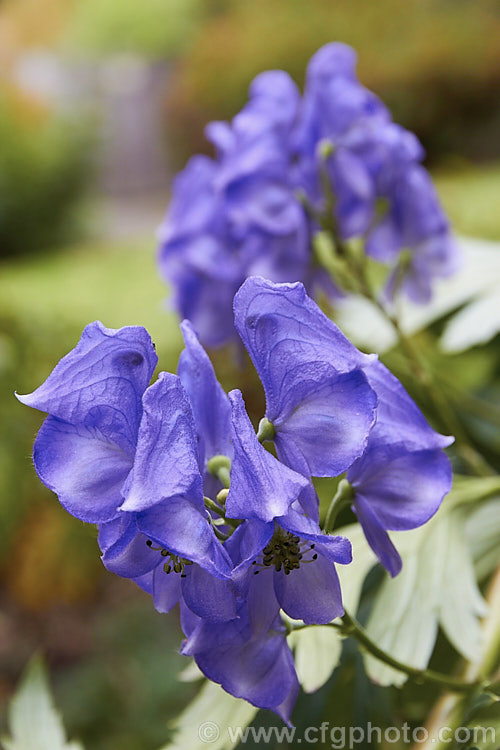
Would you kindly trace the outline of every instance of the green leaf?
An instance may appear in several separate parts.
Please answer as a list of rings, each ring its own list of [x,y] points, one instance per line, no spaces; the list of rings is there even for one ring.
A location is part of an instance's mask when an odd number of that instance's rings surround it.
[[[455,314],[447,324],[440,340],[441,348],[445,351],[451,353],[457,353],[488,342],[500,331],[500,307],[499,303],[500,293],[500,272],[497,282],[497,287],[472,301]]]
[[[207,681],[194,699],[176,719],[172,726],[175,731],[174,740],[160,750],[206,750],[207,746],[214,750],[230,750],[240,743],[240,738],[234,736],[230,730],[238,728],[243,729],[250,724],[257,712],[257,708],[243,700],[235,698],[227,693],[218,685]]]
[[[177,679],[182,682],[194,682],[204,678],[203,673],[199,669],[197,665],[194,660],[190,660],[186,667],[178,674]]]
[[[349,565],[341,565],[337,566],[337,571],[340,580],[344,605],[347,610],[353,612],[357,611],[358,606],[364,581],[368,573],[378,562],[378,560],[366,541],[364,533],[360,525],[356,523],[335,530],[335,534],[347,537],[351,541],[353,560]]]
[[[338,629],[330,626],[312,626],[291,632],[288,639],[289,645],[294,650],[295,664],[300,684],[306,693],[312,693],[319,689],[329,678],[338,664],[342,648],[342,638]]]
[[[40,657],[36,656],[32,659],[27,668],[16,693],[11,701],[8,712],[11,737],[2,739],[4,750],[83,750],[82,745],[76,742],[67,742],[65,732],[60,715],[56,709],[52,698],[45,668]]]
[[[466,536],[473,556],[477,580],[483,580],[500,564],[500,546],[498,542],[500,535],[500,496],[482,503],[472,510],[467,520],[466,527]]]
[[[463,722],[466,724],[470,724],[473,718],[485,710],[490,708],[500,702],[500,698],[491,692],[483,692],[474,699],[468,707],[466,712],[463,717]]]
[[[463,264],[458,273],[448,279],[437,280],[432,299],[427,305],[416,305],[405,299],[398,300],[398,316],[402,330],[409,335],[414,334],[470,302],[470,306],[457,314],[457,323],[450,321],[441,340],[442,348],[448,351],[461,351],[473,345],[486,342],[500,330],[499,308],[494,299],[498,300],[498,287],[500,283],[500,258],[499,243],[470,238],[460,237],[457,242],[463,256]],[[389,350],[398,342],[394,328],[374,305],[360,296],[348,295],[336,305],[335,320],[347,336],[358,346],[381,353]]]
[[[375,304],[358,294],[350,294],[336,302],[336,308],[333,316],[336,323],[347,337],[357,346],[365,350],[383,353],[391,349],[397,342],[397,334],[393,326]]]
[[[368,634],[379,646],[401,661],[422,669],[427,666],[434,647],[439,625],[443,628],[449,640],[464,657],[472,661],[479,659],[481,646],[481,632],[478,619],[486,613],[486,605],[476,584],[472,556],[465,539],[465,511],[458,505],[448,510],[444,508],[426,526],[411,532],[393,533],[392,538],[403,559],[402,572],[394,579],[386,577],[378,594],[367,625]],[[408,677],[366,654],[365,661],[369,676],[377,683],[402,685]]]

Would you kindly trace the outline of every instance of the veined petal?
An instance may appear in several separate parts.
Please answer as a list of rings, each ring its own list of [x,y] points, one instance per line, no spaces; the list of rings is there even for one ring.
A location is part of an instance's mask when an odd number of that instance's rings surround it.
[[[231,561],[227,553],[215,536],[205,511],[201,510],[184,497],[174,497],[137,515],[137,527],[151,539],[174,554],[198,564],[211,574],[221,578],[229,578],[232,570]]]
[[[103,406],[114,415],[111,420],[108,415],[107,423],[110,430],[107,434],[125,450],[133,451],[141,414],[141,397],[151,378],[157,363],[157,358],[151,338],[144,328],[135,326],[121,328],[116,330],[106,328],[97,321],[86,326],[78,345],[61,360],[44,383],[31,394],[16,396],[22,403],[50,414],[72,424],[82,424],[89,414]]]
[[[98,542],[100,550],[104,553],[118,545],[120,550],[127,545],[137,532],[134,514],[120,513],[114,520],[99,524],[98,529]]]
[[[307,624],[326,624],[344,613],[340,585],[334,563],[325,557],[319,552],[316,559],[309,562],[301,561],[300,567],[286,575],[283,570],[279,572],[274,571],[274,586],[277,598],[283,610],[292,618],[302,620]]]
[[[258,442],[255,432],[247,415],[240,391],[235,390],[229,394],[232,410],[232,437],[234,454],[231,472],[231,484],[226,503],[227,517],[238,518],[255,518],[267,522],[278,516],[285,514],[290,506],[298,497],[300,493],[308,484],[308,480],[282,464]]]
[[[137,585],[144,591],[148,594],[152,596],[153,594],[153,576],[154,570],[143,575],[138,577],[131,580]]]
[[[190,499],[202,509],[203,503],[202,481],[199,473],[195,426],[188,398],[178,376],[168,373],[161,373],[157,381],[146,390],[143,399],[143,414],[140,426],[134,465],[124,489],[125,502],[120,506],[123,511],[143,511],[168,498],[189,492]]]
[[[310,479],[308,486],[303,489],[298,498],[298,505],[302,508],[303,512],[315,522],[319,523],[319,499],[312,481],[309,466],[305,457],[293,441],[287,440],[278,440],[276,447],[277,455],[279,460],[286,465],[306,477]]]
[[[440,435],[431,427],[418,407],[399,381],[381,362],[376,361],[364,370],[371,388],[377,393],[377,421],[372,434],[373,439],[380,442],[404,444],[410,450],[422,450],[447,447],[453,443],[454,437]]]
[[[292,452],[303,455],[312,476],[337,476],[347,469],[364,451],[375,417],[376,395],[360,369],[338,375],[329,364],[312,363],[293,370],[283,381],[287,386],[288,400],[286,409],[274,423],[276,430],[275,442],[278,450]],[[286,447],[289,442],[294,446],[290,449]]]
[[[348,473],[348,479],[358,493],[362,494],[385,529],[396,530],[413,529],[427,522],[438,509],[445,495],[450,491],[452,483],[452,469],[449,459],[442,450],[432,450],[408,451],[402,444],[388,445],[381,444],[368,449],[361,459],[355,463]]]
[[[182,594],[187,605],[197,615],[212,622],[219,622],[233,619],[237,616],[236,605],[235,587],[231,580],[223,580],[212,575],[198,565],[194,565],[186,568],[186,578],[182,580]]]
[[[275,594],[274,588],[273,569],[269,568],[261,569],[251,566],[247,573],[247,588],[246,595],[248,618],[253,635],[263,635],[271,629],[279,614],[280,606]]]
[[[153,573],[153,599],[156,610],[161,613],[168,613],[179,601],[181,597],[182,591],[181,579],[179,575],[175,573],[166,574],[161,564],[156,566]]]
[[[69,513],[85,522],[96,523],[110,521],[119,514],[118,508],[123,501],[122,488],[131,467],[131,459],[115,444],[106,439],[97,428],[85,427],[81,425],[76,426],[49,416],[42,425],[34,445],[33,459],[38,476],[47,487],[57,494],[61,503]]]
[[[265,389],[267,404],[267,416],[273,422],[287,407],[288,392],[282,385],[286,373],[300,366],[313,362],[328,363],[339,372],[347,372],[355,368],[367,365],[374,358],[359,352],[308,296],[302,283],[276,284],[259,277],[250,277],[241,286],[234,299],[235,325],[250,355]]]
[[[297,686],[297,679],[292,659],[289,658],[289,649],[284,632],[271,631],[257,638],[252,638],[241,644],[229,640],[225,645],[215,646],[194,654],[197,665],[209,679],[222,685],[225,690],[236,697],[244,699],[256,706],[286,713],[288,721],[290,709],[287,700],[291,693],[296,694]]]
[[[255,559],[273,536],[275,526],[273,522],[267,523],[260,521],[257,519],[252,519],[238,526],[230,538],[225,544],[236,568],[242,568]]]
[[[159,555],[147,546],[148,537],[138,531],[133,517],[131,522],[123,535],[111,546],[103,550],[102,560],[105,567],[110,571],[122,577],[134,579],[141,577],[154,569],[159,564]],[[100,534],[100,543],[102,538]]]
[[[218,454],[231,455],[230,435],[231,415],[231,408],[226,394],[218,382],[213,367],[207,354],[199,342],[190,322],[186,320],[181,323],[181,327],[186,347],[180,357],[178,367],[178,375],[189,397],[193,411],[198,435],[200,442],[201,463]]]
[[[180,620],[181,628],[187,639],[188,639],[201,623],[201,618],[200,618],[192,612],[186,604],[183,598],[181,598],[179,607],[180,613]],[[184,654],[184,643],[181,647],[180,652]]]

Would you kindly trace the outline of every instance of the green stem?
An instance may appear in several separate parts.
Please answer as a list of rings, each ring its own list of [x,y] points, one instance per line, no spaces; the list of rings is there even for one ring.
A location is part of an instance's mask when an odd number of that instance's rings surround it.
[[[334,622],[327,624],[327,627],[334,627],[341,631],[343,635],[355,638],[366,651],[379,660],[396,670],[405,673],[418,684],[431,683],[453,692],[469,694],[480,689],[488,690],[492,686],[482,679],[466,680],[444,674],[433,670],[416,668],[393,657],[377,645],[368,635],[366,631],[355,618],[345,611],[342,617],[342,623]],[[289,631],[301,630],[315,625],[292,625]]]
[[[204,504],[206,508],[222,518],[225,518],[224,511],[221,507],[210,498],[205,496],[204,499]]]
[[[230,489],[230,471],[225,467],[221,467],[217,473],[217,477],[220,481],[225,489]]]
[[[360,293],[372,302],[394,328],[397,334],[402,350],[409,362],[413,372],[432,400],[435,410],[440,419],[443,429],[455,437],[456,449],[465,464],[471,472],[479,476],[487,476],[495,473],[480,453],[471,445],[467,435],[455,413],[454,408],[436,384],[434,376],[412,341],[404,333],[396,316],[390,314],[371,288],[367,278],[365,265],[362,258],[350,251],[341,241],[335,228],[331,229],[331,222],[327,228],[328,229],[340,255],[349,260],[351,269],[356,278]]]
[[[230,487],[230,476],[231,462],[230,458],[224,455],[215,455],[207,462],[207,470],[222,483],[223,487],[227,489]]]
[[[226,517],[224,509],[222,508],[210,498],[205,496],[204,499],[204,504],[206,508],[214,513],[224,520],[224,523],[234,529],[242,522],[238,520]]]
[[[365,630],[354,617],[345,612],[341,619],[344,624],[344,633],[354,637],[371,655],[395,669],[406,674],[418,683],[430,682],[454,692],[461,692],[468,693],[478,689],[484,684],[481,680],[467,681],[428,669],[419,669],[398,660],[383,650],[370,638]]]
[[[227,534],[221,531],[213,524],[212,523],[212,528],[216,536],[219,540],[223,542],[228,540],[231,534]]]
[[[331,502],[326,515],[323,527],[324,531],[327,532],[333,527],[336,519],[340,512],[351,504],[354,496],[354,491],[349,482],[344,478],[339,484],[336,493]]]
[[[470,471],[479,476],[487,476],[495,473],[483,457],[470,443],[466,433],[456,415],[454,408],[440,388],[436,386],[436,381],[431,371],[412,342],[402,330],[396,317],[389,314],[381,303],[377,302],[378,308],[383,311],[386,317],[393,325],[397,333],[400,344],[409,361],[413,365],[415,373],[420,382],[424,386],[432,401],[435,409],[445,429],[455,437],[457,451]]]

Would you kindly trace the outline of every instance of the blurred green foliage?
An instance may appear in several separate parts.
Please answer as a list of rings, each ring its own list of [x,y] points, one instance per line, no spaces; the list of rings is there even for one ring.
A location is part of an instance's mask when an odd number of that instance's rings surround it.
[[[203,12],[201,0],[143,0],[139,3],[134,0],[122,0],[118,3],[114,0],[78,0],[63,43],[70,53],[98,57],[122,52],[139,54],[151,59],[167,59],[178,55],[188,43],[199,22]]]
[[[0,257],[5,257],[39,252],[68,240],[75,231],[76,208],[85,188],[89,174],[88,148],[90,144],[89,131],[86,127],[51,116],[34,116],[6,94],[0,91],[0,143],[9,145],[0,149]]]
[[[500,162],[492,162],[479,169],[459,163],[454,166],[437,170],[433,176],[447,214],[454,225],[462,234],[492,240],[500,240],[500,222],[498,212],[498,196],[500,192]]]
[[[359,55],[359,74],[362,81],[380,95],[391,109],[395,120],[415,131],[422,140],[432,158],[454,152],[472,156],[490,156],[493,148],[498,156],[498,141],[495,137],[500,119],[500,104],[493,94],[500,80],[500,63],[497,52],[500,20],[496,0],[477,0],[472,3],[449,0],[356,0],[355,4],[350,0],[253,0],[249,3],[232,0],[220,0],[218,13],[207,23],[182,61],[169,100],[169,134],[175,141],[179,164],[193,151],[208,148],[202,138],[203,126],[209,119],[232,118],[245,102],[249,83],[256,74],[267,69],[280,68],[288,71],[299,84],[303,83],[308,60],[321,45],[335,40],[353,44]]]

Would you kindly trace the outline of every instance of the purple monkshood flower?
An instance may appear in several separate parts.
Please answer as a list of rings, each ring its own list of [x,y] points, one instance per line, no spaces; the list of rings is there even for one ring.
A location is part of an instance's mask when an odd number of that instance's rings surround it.
[[[231,239],[230,229],[226,220],[223,199],[216,190],[214,181],[219,167],[213,160],[203,156],[196,156],[191,159],[184,170],[174,181],[172,198],[166,218],[159,231],[160,247],[158,261],[161,276],[173,288],[173,302],[181,318],[186,318],[192,321],[203,341],[211,345],[219,345],[234,337],[234,329],[230,313],[233,296],[244,277],[237,246]]]
[[[235,566],[234,578],[242,588],[250,609],[253,596],[270,609],[274,620],[281,608],[291,617],[309,623],[326,623],[343,613],[341,594],[335,563],[348,564],[351,560],[351,548],[348,539],[322,534],[317,522],[305,516],[301,502],[301,495],[311,482],[281,463],[259,443],[249,420],[239,391],[232,391],[229,395],[233,409],[233,445],[234,455],[231,473],[231,485],[226,501],[226,516],[246,520],[233,534],[227,544]]]
[[[112,526],[105,533],[104,556],[106,565],[141,532],[174,555],[198,564],[213,575],[227,578],[232,571],[229,557],[211,529],[203,499],[202,478],[199,470],[196,431],[188,397],[178,376],[162,372],[157,381],[148,387],[157,359],[150,337],[142,327],[127,327],[113,331],[96,322],[87,326],[78,345],[60,362],[42,385],[30,395],[18,397],[23,403],[49,413],[37,436],[33,457],[36,470],[42,482],[57,494],[62,505],[74,516],[84,521]],[[140,566],[129,575],[136,577],[146,572]],[[145,539],[143,553],[149,553]]]
[[[443,450],[454,440],[435,432],[399,382],[380,362],[356,350],[307,295],[301,284],[276,284],[257,278],[249,278],[234,297],[235,323],[262,381],[266,395],[267,438],[274,440],[279,459],[293,470],[305,476],[335,476],[347,470],[347,478],[354,488],[354,508],[370,544],[384,565],[393,575],[400,571],[401,561],[388,536],[387,530],[410,529],[422,525],[435,513],[451,486],[451,466]],[[315,494],[311,487],[302,489],[299,503],[310,517],[317,520]],[[265,463],[261,454],[254,453],[239,459],[235,440],[235,464]],[[242,431],[245,422],[237,401],[233,396],[233,426]],[[256,500],[250,517],[266,520]],[[260,468],[261,485],[265,484],[266,471]],[[271,494],[261,486],[261,497]],[[290,509],[293,493],[292,489],[288,494]],[[281,498],[281,511],[286,502]]]
[[[286,74],[278,71],[264,74],[255,80],[250,90],[250,102],[232,123],[213,123],[206,130],[219,152],[217,161],[195,156],[175,181],[172,201],[164,223],[160,229],[159,265],[161,274],[174,287],[174,303],[182,316],[192,321],[204,342],[216,346],[235,336],[231,312],[233,294],[248,275],[259,273],[279,281],[305,277],[308,271],[310,258],[308,226],[304,211],[294,196],[289,171],[289,157],[283,145],[295,119],[299,96],[295,85]]]
[[[302,284],[275,284],[262,278],[252,277],[243,284],[234,299],[235,325],[250,355],[264,387],[266,398],[266,418],[272,425],[270,437],[274,440],[279,460],[305,476],[336,476],[342,473],[362,454],[375,417],[376,396],[361,368],[372,361],[373,357],[363,354],[351,344],[332,321],[328,319],[308,296]]]
[[[150,533],[140,532],[133,514],[126,514],[115,520],[99,526],[99,544],[101,548],[103,563],[108,570],[122,577],[129,578],[152,596],[155,607],[160,613],[167,613],[181,601],[195,614],[211,622],[229,620],[236,617],[235,587],[230,580],[217,577],[193,560],[200,559],[199,534],[193,530],[191,551],[183,544],[184,555],[176,552],[176,541],[193,522],[192,510],[185,498],[179,498],[148,516],[147,523]],[[207,529],[206,538],[209,543],[208,555],[216,559],[221,556],[218,542],[205,524]],[[166,545],[165,539],[173,540]]]
[[[417,303],[427,303],[430,298],[434,278],[450,276],[460,265],[460,257],[451,236],[450,227],[428,173],[420,163],[425,152],[415,135],[392,122],[388,111],[375,95],[360,84],[355,75],[356,54],[345,44],[333,43],[320,49],[313,57],[309,65],[298,139],[302,185],[314,204],[321,206],[324,199],[320,176],[322,163],[330,178],[335,198],[335,212],[340,234],[343,238],[364,237],[366,253],[383,262],[393,262],[403,250],[410,254],[410,260],[398,265],[388,282],[387,292],[389,296],[402,292]],[[326,158],[320,147],[325,141],[331,146],[331,154]]]
[[[321,169],[327,169],[335,196],[335,215],[343,239],[362,235],[369,227],[372,220],[375,196],[375,188],[368,163],[349,147],[348,138],[360,123],[374,122],[377,128],[383,127],[390,119],[389,112],[375,95],[360,84],[356,77],[356,55],[352,47],[339,43],[332,43],[323,47],[312,57],[308,67],[302,114],[297,132],[298,168],[300,183],[313,204],[320,209],[325,199],[322,188]],[[326,142],[334,149],[327,161],[321,151],[321,145]]]
[[[438,509],[444,497],[451,489],[452,473],[450,462],[443,449],[453,443],[453,438],[440,435],[431,428],[418,408],[397,379],[378,361],[366,368],[367,377],[378,396],[377,421],[369,437],[365,453],[348,469],[347,478],[354,490],[353,507],[370,545],[384,566],[393,576],[400,572],[402,563],[398,553],[387,534],[387,530],[406,530],[415,528],[427,522]]]
[[[399,382],[374,358],[358,351],[308,297],[301,283],[279,284],[254,276],[244,282],[234,299],[235,324],[261,378],[266,396],[266,415],[256,436],[239,390],[226,395],[190,322],[181,324],[186,346],[179,360],[178,375],[163,373],[150,385],[157,358],[149,335],[141,326],[110,330],[97,321],[86,327],[80,341],[33,394],[18,397],[23,403],[49,413],[34,443],[34,464],[41,481],[56,493],[65,509],[81,520],[98,524],[103,563],[110,571],[133,580],[152,596],[158,612],[168,612],[179,603],[185,639],[182,652],[193,657],[204,674],[235,696],[272,710],[288,722],[299,686],[280,611],[307,624],[326,624],[344,613],[336,565],[352,561],[349,540],[321,532],[313,476],[332,477],[347,472],[353,506],[370,545],[391,574],[399,572],[401,561],[386,532],[418,527],[433,515],[451,484],[451,469],[443,450],[452,440],[434,432]],[[223,455],[231,465],[229,492],[219,493],[221,482],[208,471],[208,462]],[[273,439],[277,458],[259,442]]]
[[[241,599],[236,618],[230,621],[214,624],[196,617],[185,607],[181,606],[181,622],[186,638],[181,650],[184,655],[193,657],[204,675],[234,696],[248,701],[257,707],[272,710],[290,725],[290,716],[299,691],[299,686],[292,654],[286,639],[287,632],[279,616],[275,614],[269,619],[270,610],[266,607],[255,606],[251,611],[247,602]]]
[[[185,347],[180,356],[177,371],[182,384],[188,395],[194,415],[198,441],[198,449],[200,460],[200,469],[204,473],[208,461],[216,455],[227,455],[230,459],[232,455],[231,436],[231,407],[227,396],[217,379],[211,361],[200,343],[191,323],[185,319],[181,324]]]
[[[227,544],[236,567],[232,577],[240,593],[247,601],[249,608],[258,607],[267,609],[274,618],[281,609],[293,619],[303,620],[307,624],[327,624],[344,613],[340,585],[335,564],[349,564],[352,559],[351,544],[345,537],[324,534],[316,522],[297,511],[291,509],[287,514],[267,523],[257,520],[249,520],[237,528]],[[256,498],[249,497],[249,507]]]
[[[216,347],[235,338],[230,309],[232,297],[245,278],[258,274],[277,282],[302,281],[309,291],[335,297],[339,292],[335,282],[313,260],[314,237],[320,226],[328,226],[341,240],[360,239],[367,254],[388,266],[384,294],[388,304],[400,293],[421,304],[429,301],[435,279],[450,276],[461,263],[447,220],[429,175],[421,163],[425,152],[415,136],[391,120],[390,113],[377,96],[362,85],[356,77],[356,53],[343,43],[330,43],[320,49],[310,60],[303,96],[288,74],[280,70],[261,73],[251,84],[248,102],[230,123],[212,122],[205,130],[216,149],[216,158],[194,157],[175,181],[172,200],[160,233],[159,265],[161,274],[173,287],[174,303],[183,318],[192,320],[203,342]]]

